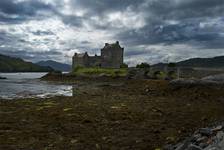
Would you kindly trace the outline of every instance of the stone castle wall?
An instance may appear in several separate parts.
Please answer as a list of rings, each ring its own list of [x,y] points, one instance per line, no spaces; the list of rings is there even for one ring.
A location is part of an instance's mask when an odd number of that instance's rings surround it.
[[[101,56],[90,56],[88,60],[88,63],[89,67],[100,67],[101,65]]]
[[[124,48],[121,48],[119,44],[119,42],[115,42],[117,43],[111,44],[106,43],[103,49],[101,49],[101,56],[89,56],[88,53],[80,54],[75,53],[75,54],[73,57],[73,68],[78,67],[76,66],[90,67],[94,67],[111,68],[120,68],[120,67],[123,63],[123,58]]]

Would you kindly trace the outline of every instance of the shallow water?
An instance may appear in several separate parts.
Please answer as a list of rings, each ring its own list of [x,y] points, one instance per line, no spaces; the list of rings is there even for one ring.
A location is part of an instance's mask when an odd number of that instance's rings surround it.
[[[44,76],[47,73],[0,73],[0,77],[4,77],[8,78],[4,80],[0,80],[0,99],[5,99],[26,98],[43,98],[55,96],[72,96],[72,85],[58,84],[50,82],[40,81],[40,77]]]

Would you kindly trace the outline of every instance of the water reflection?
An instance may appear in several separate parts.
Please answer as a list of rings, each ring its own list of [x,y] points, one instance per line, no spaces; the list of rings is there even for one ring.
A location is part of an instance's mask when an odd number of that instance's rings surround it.
[[[43,98],[55,96],[73,96],[74,93],[72,85],[60,84],[55,83],[53,82],[49,82],[41,81],[39,78],[46,74],[47,73],[12,73],[8,74],[0,73],[0,76],[7,77],[7,79],[5,80],[0,80],[0,99],[4,99],[31,98]]]

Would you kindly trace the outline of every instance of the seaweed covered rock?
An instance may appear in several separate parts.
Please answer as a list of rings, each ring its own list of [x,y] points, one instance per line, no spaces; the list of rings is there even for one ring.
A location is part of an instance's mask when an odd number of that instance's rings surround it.
[[[51,80],[53,79],[56,80],[54,79],[59,80],[60,78],[60,81],[63,75],[64,74],[60,71],[53,71],[46,74],[46,75],[41,78],[41,79],[46,80]]]
[[[224,128],[223,123],[221,123],[212,127],[204,128],[202,128],[198,130],[190,137],[184,141],[174,146],[167,146],[166,150],[223,150],[224,146]]]

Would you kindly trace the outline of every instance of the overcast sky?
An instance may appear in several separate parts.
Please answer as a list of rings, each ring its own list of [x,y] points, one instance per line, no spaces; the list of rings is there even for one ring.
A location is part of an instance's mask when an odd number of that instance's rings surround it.
[[[83,52],[87,51],[92,55],[96,53],[99,54],[101,49],[106,42],[114,42],[118,40],[125,49],[125,62],[131,65],[141,62],[146,62],[150,63],[178,61],[194,57],[208,57],[224,55],[224,0],[0,0],[0,53],[23,58],[26,60],[36,62],[42,60],[54,60],[62,62],[71,63],[71,58],[75,52]]]

